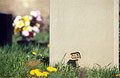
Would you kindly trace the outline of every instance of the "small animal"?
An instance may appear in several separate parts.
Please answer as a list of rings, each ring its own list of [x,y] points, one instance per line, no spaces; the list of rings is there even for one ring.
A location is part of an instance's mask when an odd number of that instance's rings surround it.
[[[74,52],[69,55],[71,55],[71,59],[67,62],[67,64],[71,64],[73,67],[77,67],[79,64],[79,60],[81,57],[80,52]]]

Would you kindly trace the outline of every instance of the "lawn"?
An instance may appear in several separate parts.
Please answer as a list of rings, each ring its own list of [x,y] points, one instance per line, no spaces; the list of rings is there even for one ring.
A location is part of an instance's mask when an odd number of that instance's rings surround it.
[[[80,78],[79,76],[83,74],[84,76],[85,74],[87,78],[119,78],[116,74],[120,73],[119,72],[119,70],[115,67],[110,68],[108,67],[102,67],[98,66],[97,68],[89,68],[73,67],[70,65],[57,64],[49,69],[49,46],[43,46],[45,47],[38,45],[31,45],[33,44],[27,45],[22,45],[22,46],[17,44],[17,41],[21,39],[19,36],[14,36],[13,34],[13,42],[12,46],[5,46],[0,48],[0,77],[7,77],[7,78],[11,77],[20,78],[18,77],[25,78],[23,77],[29,78],[29,77],[33,78],[37,77],[35,78]],[[44,32],[40,32],[33,40],[37,40],[36,41],[49,43],[49,33]],[[48,72],[46,74],[42,75],[37,75],[37,73],[33,70],[39,70],[39,74],[44,72]]]

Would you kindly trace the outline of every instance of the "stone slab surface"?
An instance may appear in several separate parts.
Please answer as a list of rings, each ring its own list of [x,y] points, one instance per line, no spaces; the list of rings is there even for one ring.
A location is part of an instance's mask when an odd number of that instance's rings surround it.
[[[50,3],[50,63],[53,64],[57,63],[61,61],[66,64],[71,57],[70,58],[70,53],[78,51],[81,53],[81,58],[79,61],[79,65],[85,67],[92,67],[98,64],[102,66],[108,65],[109,64],[118,66],[119,65],[118,56],[118,4],[119,4],[118,0],[51,0]],[[64,57],[63,61],[62,59]]]

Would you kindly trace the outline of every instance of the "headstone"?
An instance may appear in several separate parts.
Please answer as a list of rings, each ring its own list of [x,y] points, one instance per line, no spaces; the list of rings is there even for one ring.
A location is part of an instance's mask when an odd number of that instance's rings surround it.
[[[53,65],[58,62],[66,64],[71,58],[71,56],[70,54],[74,52],[80,52],[81,59],[79,59],[79,65],[83,67],[92,67],[98,65],[102,66],[102,67],[110,64],[110,66],[119,66],[119,43],[118,33],[119,35],[119,26],[118,22],[119,16],[119,1],[117,0],[51,0],[50,3],[50,64]]]
[[[11,45],[12,41],[12,16],[13,15],[9,14],[0,13],[0,46],[7,45],[5,44]]]

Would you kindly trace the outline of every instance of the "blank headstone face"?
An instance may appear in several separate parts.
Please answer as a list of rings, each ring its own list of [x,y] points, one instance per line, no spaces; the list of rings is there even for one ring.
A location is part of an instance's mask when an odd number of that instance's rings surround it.
[[[70,53],[79,51],[81,54],[81,58],[79,61],[79,65],[83,67],[85,66],[90,67],[92,67],[98,64],[102,66],[107,66],[105,65],[111,64],[111,66],[116,65],[118,66],[119,65],[118,52],[118,4],[119,4],[118,0],[51,0],[50,9],[50,63],[53,64],[60,62],[65,63],[65,64],[71,59],[70,54]]]

